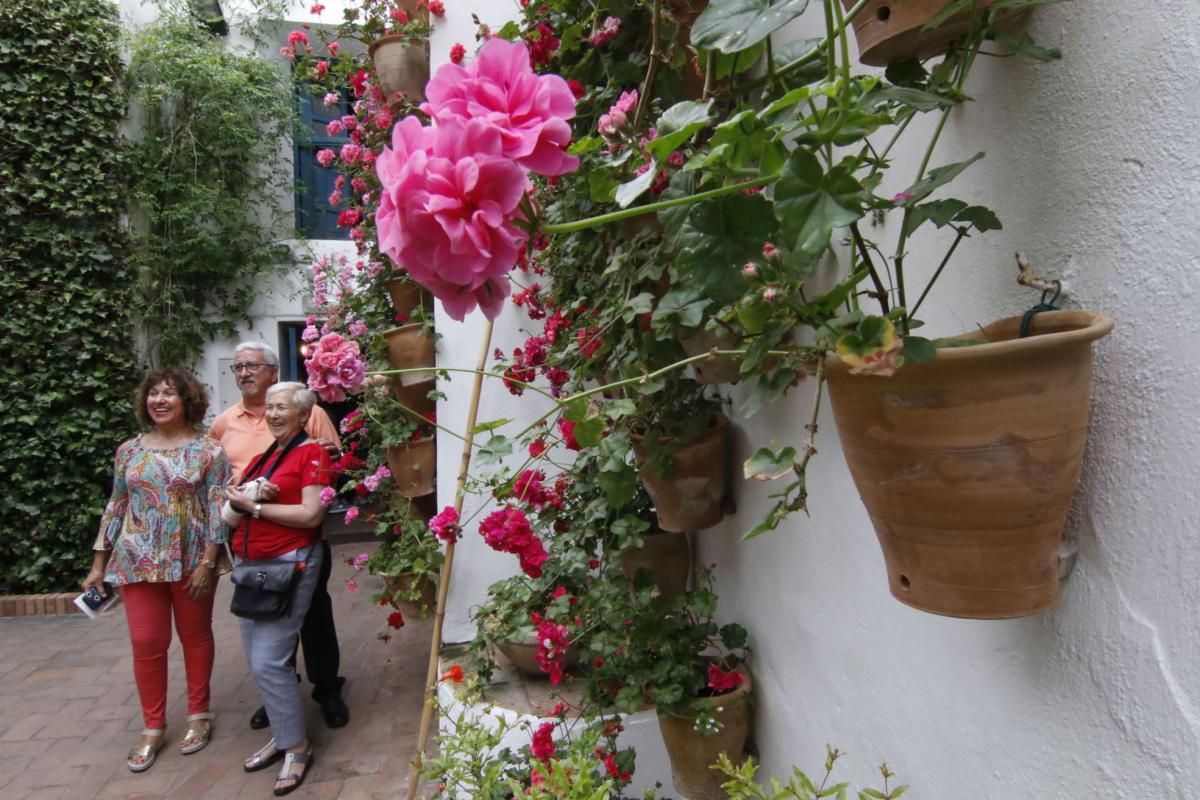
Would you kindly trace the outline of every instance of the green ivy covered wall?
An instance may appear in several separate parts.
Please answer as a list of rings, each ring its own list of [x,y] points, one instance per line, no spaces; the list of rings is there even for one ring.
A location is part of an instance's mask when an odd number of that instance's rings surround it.
[[[0,5],[0,340],[0,473],[5,479],[0,497],[0,577],[11,591],[41,591],[66,588],[82,573],[110,485],[112,457],[116,445],[131,434],[130,396],[138,371],[131,338],[131,281],[125,260],[126,244],[119,219],[123,207],[119,126],[126,108],[120,87],[119,31],[115,6],[107,0],[24,0]]]

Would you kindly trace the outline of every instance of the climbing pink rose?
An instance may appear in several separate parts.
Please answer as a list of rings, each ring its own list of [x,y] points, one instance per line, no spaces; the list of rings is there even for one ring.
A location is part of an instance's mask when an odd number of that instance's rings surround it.
[[[497,316],[509,291],[507,272],[514,266],[524,234],[514,224],[520,202],[530,184],[523,168],[503,155],[501,130],[483,120],[460,121],[450,118],[434,128],[423,128],[414,117],[405,117],[393,130],[392,146],[380,154],[375,167],[383,187],[376,216],[380,249],[443,302],[446,312],[459,321],[478,305],[490,319]]]
[[[570,119],[575,116],[575,98],[564,79],[554,74],[539,75],[532,71],[527,47],[494,37],[485,43],[474,60],[464,67],[452,63],[441,66],[426,87],[427,102],[420,107],[440,124],[452,120],[484,120],[502,133],[503,157],[515,160],[525,169],[547,176],[561,175],[576,169],[580,161],[566,153],[571,137]]]

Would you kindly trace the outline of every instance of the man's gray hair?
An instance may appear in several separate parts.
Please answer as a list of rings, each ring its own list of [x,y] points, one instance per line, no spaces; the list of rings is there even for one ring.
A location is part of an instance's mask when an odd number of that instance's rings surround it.
[[[263,355],[264,362],[274,368],[278,369],[279,363],[279,358],[276,350],[266,343],[261,341],[245,341],[238,344],[235,349],[235,354],[246,351],[260,351]]]
[[[291,402],[301,414],[309,414],[316,404],[317,396],[302,383],[290,381],[272,384],[266,391],[266,399],[273,395],[285,392],[289,394]]]

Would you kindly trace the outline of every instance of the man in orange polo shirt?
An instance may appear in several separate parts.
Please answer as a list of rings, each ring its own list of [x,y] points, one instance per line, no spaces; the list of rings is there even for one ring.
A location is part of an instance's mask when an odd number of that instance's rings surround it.
[[[236,348],[232,368],[243,400],[217,416],[210,427],[210,434],[220,442],[229,460],[234,476],[240,476],[254,458],[268,449],[274,440],[266,424],[265,415],[266,390],[278,380],[278,357],[274,349],[264,342],[241,342]],[[321,707],[326,724],[334,728],[344,726],[349,720],[349,711],[341,696],[344,679],[338,675],[340,655],[330,596],[327,587],[332,565],[331,550],[327,540],[322,539],[324,556],[317,586],[301,630],[301,641],[308,678],[314,685],[312,696]],[[336,454],[342,449],[337,431],[327,413],[318,406],[313,408],[305,429],[311,438]],[[264,728],[270,723],[265,709],[260,707],[251,717],[251,728]]]

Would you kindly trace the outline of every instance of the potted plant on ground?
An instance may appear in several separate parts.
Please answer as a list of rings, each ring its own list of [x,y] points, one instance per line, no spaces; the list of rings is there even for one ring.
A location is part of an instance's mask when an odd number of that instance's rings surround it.
[[[567,588],[578,585],[562,574],[550,573],[533,578],[523,575],[512,576],[492,584],[488,590],[488,601],[472,613],[478,631],[471,648],[475,655],[474,670],[485,683],[492,677],[495,661],[486,655],[489,644],[499,650],[511,664],[524,674],[534,677],[548,677],[555,686],[579,660],[579,646],[574,640],[583,634],[583,624],[576,624],[579,588]]]
[[[590,637],[587,654],[591,667],[587,677],[589,697],[602,705],[609,704],[628,714],[649,703],[655,705],[671,763],[675,788],[684,796],[701,800],[723,800],[720,777],[710,768],[722,753],[739,760],[749,731],[750,677],[743,664],[748,652],[746,631],[738,624],[718,625],[714,620],[717,598],[711,587],[712,569],[701,569],[697,571],[697,588],[661,602],[650,585],[638,582],[628,604],[609,614],[610,624]]]

